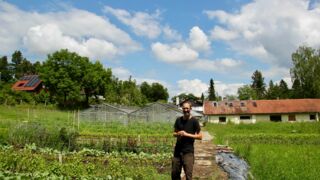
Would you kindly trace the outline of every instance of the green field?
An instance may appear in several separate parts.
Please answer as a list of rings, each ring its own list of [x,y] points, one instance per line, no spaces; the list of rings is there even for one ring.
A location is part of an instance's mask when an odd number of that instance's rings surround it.
[[[290,180],[307,179],[313,180],[319,178],[320,160],[320,123],[277,123],[267,122],[269,123],[245,124],[236,125],[232,124],[208,124],[206,128],[215,138],[214,140],[216,144],[227,144],[233,148],[237,154],[247,160],[251,167],[250,171],[255,179],[286,179]]]
[[[123,141],[138,141],[137,143],[147,145],[154,144],[172,146],[174,140],[171,135],[172,129],[172,124],[168,123],[137,123],[133,122],[125,125],[120,122],[110,121],[112,122],[98,122],[85,120],[81,120],[78,115],[78,111],[63,111],[48,107],[46,108],[42,106],[18,106],[14,107],[8,106],[0,106],[0,140],[1,144],[6,144],[21,145],[35,142],[37,146],[44,147],[48,146],[54,148],[60,147],[62,143],[56,142],[64,136],[68,139],[72,139],[72,137],[77,136],[77,141],[92,143],[102,146],[103,141],[109,141],[105,143],[121,144],[126,143]],[[122,140],[114,143],[115,138]],[[103,140],[98,142],[97,139]]]
[[[53,107],[33,106],[0,106],[0,179],[5,177],[15,179],[49,178],[75,179],[73,178],[94,179],[169,179],[170,165],[172,152],[172,147],[175,140],[171,135],[172,129],[172,124],[166,123],[135,123],[123,124],[119,122],[100,122],[80,121],[77,115],[78,111],[62,111]],[[61,155],[61,159],[57,158]]]

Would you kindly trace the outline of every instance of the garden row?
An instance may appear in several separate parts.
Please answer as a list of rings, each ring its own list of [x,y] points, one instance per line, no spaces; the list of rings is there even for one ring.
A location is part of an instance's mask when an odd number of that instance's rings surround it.
[[[23,149],[16,149],[12,146],[0,146],[0,178],[6,177],[15,179],[20,178],[40,179],[47,178],[71,179],[75,178],[94,179],[168,179],[171,153],[166,153],[156,154],[116,152],[106,153],[107,152],[91,149],[83,149],[76,152],[62,151],[54,150],[50,148],[37,148],[34,143],[30,145],[26,145]]]

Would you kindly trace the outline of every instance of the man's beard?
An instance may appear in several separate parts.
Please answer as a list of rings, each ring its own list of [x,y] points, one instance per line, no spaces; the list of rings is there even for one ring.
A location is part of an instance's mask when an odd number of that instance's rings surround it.
[[[190,116],[190,112],[183,112],[183,115],[187,117]]]

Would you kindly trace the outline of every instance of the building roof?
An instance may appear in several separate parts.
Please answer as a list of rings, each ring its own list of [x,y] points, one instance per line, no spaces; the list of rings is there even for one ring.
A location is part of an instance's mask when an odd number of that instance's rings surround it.
[[[38,75],[26,75],[22,77],[12,86],[13,91],[14,90],[31,91],[33,91],[41,84],[42,80],[40,80]]]
[[[222,101],[218,102],[212,101],[206,101],[204,104],[204,115],[221,115],[244,114],[264,114],[297,113],[301,113],[320,112],[320,99],[283,99],[281,100],[250,100],[242,101],[238,100],[232,101]]]

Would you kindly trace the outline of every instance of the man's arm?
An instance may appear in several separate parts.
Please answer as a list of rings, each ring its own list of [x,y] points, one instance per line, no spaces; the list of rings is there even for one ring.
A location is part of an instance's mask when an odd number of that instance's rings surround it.
[[[174,132],[174,137],[176,133],[176,136],[183,136],[192,138],[200,140],[202,140],[202,132],[201,132],[194,134],[188,133],[184,131],[180,131],[178,132]]]

